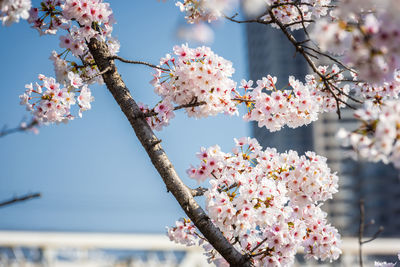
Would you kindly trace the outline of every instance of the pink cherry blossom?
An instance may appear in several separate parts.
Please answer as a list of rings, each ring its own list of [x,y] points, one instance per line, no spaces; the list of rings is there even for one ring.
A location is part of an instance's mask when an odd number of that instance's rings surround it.
[[[200,161],[200,165],[196,167],[191,166],[187,172],[190,177],[200,182],[209,180],[209,187],[205,194],[207,214],[219,228],[227,239],[233,243],[236,249],[253,256],[252,260],[255,266],[287,266],[292,264],[296,253],[299,247],[304,247],[307,258],[326,260],[337,259],[341,253],[340,246],[340,236],[337,230],[327,222],[326,215],[321,209],[322,202],[328,200],[337,192],[338,180],[336,174],[331,172],[326,163],[326,159],[311,152],[307,152],[305,156],[300,156],[295,152],[278,153],[276,149],[268,148],[263,150],[256,140],[246,137],[235,139],[236,145],[232,153],[224,153],[218,145],[208,148],[202,148],[197,155]],[[168,231],[171,239],[179,243],[194,245],[197,238],[203,239],[200,233],[196,232],[191,226],[187,231],[181,220],[175,224],[182,226],[179,231],[177,226]],[[205,241],[203,247],[209,260],[213,262],[218,266],[226,266],[226,261]],[[192,238],[187,237],[192,234]]]
[[[2,24],[8,26],[15,22],[19,22],[20,18],[24,19],[28,19],[29,15],[29,11],[31,7],[31,1],[29,0],[4,0],[0,1],[0,21],[2,21]]]

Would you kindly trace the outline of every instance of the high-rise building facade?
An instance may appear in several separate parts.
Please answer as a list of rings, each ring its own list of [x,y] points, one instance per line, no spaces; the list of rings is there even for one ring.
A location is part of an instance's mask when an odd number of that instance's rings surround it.
[[[357,236],[359,227],[359,202],[361,198],[365,199],[365,213],[366,223],[374,219],[375,224],[366,228],[366,235],[370,236],[382,225],[385,229],[381,236],[400,237],[400,185],[399,172],[390,165],[385,165],[381,163],[354,161],[345,156],[345,151],[341,149],[335,135],[340,126],[350,129],[356,129],[356,122],[352,118],[352,111],[344,109],[342,113],[342,119],[339,121],[336,113],[322,114],[317,122],[310,125],[294,129],[286,128],[278,132],[272,133],[265,128],[258,128],[257,124],[252,125],[253,134],[264,147],[275,147],[282,152],[289,149],[296,150],[301,154],[308,150],[312,150],[328,158],[328,163],[332,170],[337,171],[340,179],[339,186],[339,191],[332,200],[324,204],[324,208],[328,213],[332,224],[336,226],[344,236]],[[293,45],[289,42],[281,31],[265,25],[257,24],[247,24],[247,36],[250,79],[255,81],[269,74],[278,78],[277,88],[282,88],[287,85],[289,75],[293,75],[298,79],[304,81],[304,77],[309,71],[308,65],[300,54],[296,54]],[[305,40],[301,31],[293,33],[298,40]]]

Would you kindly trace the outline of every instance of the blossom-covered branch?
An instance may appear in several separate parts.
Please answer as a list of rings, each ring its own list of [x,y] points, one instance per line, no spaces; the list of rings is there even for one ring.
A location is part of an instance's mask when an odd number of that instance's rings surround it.
[[[285,127],[295,128],[316,121],[320,113],[336,111],[340,117],[340,107],[352,107],[347,100],[361,103],[366,99],[364,108],[355,113],[362,122],[361,128],[351,133],[342,132],[342,136],[365,156],[400,165],[400,126],[397,101],[389,98],[397,98],[400,91],[400,76],[397,44],[399,40],[398,21],[388,8],[397,10],[394,0],[386,0],[379,5],[370,0],[366,0],[364,9],[358,10],[352,5],[362,0],[346,1],[331,6],[331,0],[241,0],[246,10],[252,6],[255,19],[241,20],[224,15],[232,9],[233,0],[186,0],[176,2],[189,23],[210,22],[224,17],[236,23],[259,23],[274,27],[282,31],[298,53],[304,58],[314,73],[304,77],[304,82],[290,75],[286,88],[277,88],[277,78],[267,74],[255,82],[243,79],[239,86],[232,78],[234,70],[232,62],[216,54],[208,47],[191,48],[186,45],[178,45],[156,65],[141,61],[126,60],[118,56],[119,42],[111,35],[115,21],[110,5],[100,0],[48,0],[31,9],[28,18],[26,11],[31,1],[14,1],[2,0],[0,4],[0,19],[7,25],[25,17],[41,35],[63,32],[60,38],[60,52],[53,51],[50,58],[54,64],[55,78],[43,75],[38,76],[39,82],[28,84],[20,99],[38,123],[45,124],[68,122],[90,109],[93,97],[88,85],[95,83],[105,84],[122,110],[169,191],[173,194],[189,219],[178,220],[168,231],[171,240],[188,245],[202,245],[209,260],[220,266],[286,266],[292,264],[298,248],[303,247],[307,258],[336,260],[340,253],[340,236],[335,228],[330,225],[320,207],[337,192],[338,176],[329,169],[325,158],[309,152],[299,156],[294,150],[279,154],[274,148],[262,149],[256,140],[249,138],[238,139],[232,153],[225,153],[217,146],[202,149],[197,155],[200,160],[198,167],[189,167],[188,176],[200,182],[208,180],[210,187],[191,189],[182,182],[161,146],[161,140],[154,135],[153,129],[159,130],[168,125],[176,110],[184,109],[189,117],[200,118],[219,114],[238,115],[241,103],[246,107],[245,120],[257,122],[259,127],[265,127],[271,131],[277,131]],[[136,103],[117,70],[114,60],[153,67],[154,71],[152,83],[155,93],[161,98],[152,109],[146,104]],[[295,40],[293,30],[304,30],[308,40]],[[330,66],[317,66],[316,61],[322,56],[332,61]],[[202,195],[206,197],[205,212],[193,198]],[[340,61],[330,54],[344,54],[345,62]],[[308,25],[316,23],[315,31],[308,33]],[[346,49],[346,44],[351,44],[350,50]]]
[[[200,165],[196,167],[191,166],[187,172],[190,177],[200,182],[208,180],[211,187],[205,192],[206,202],[206,209],[214,223],[222,230],[224,234],[239,251],[243,251],[251,257],[251,262],[256,266],[290,266],[299,247],[304,247],[307,258],[336,260],[341,252],[339,248],[340,240],[337,230],[327,222],[326,215],[320,208],[320,203],[329,199],[337,192],[337,186],[338,177],[327,168],[326,159],[308,151],[305,156],[299,156],[296,152],[278,153],[276,149],[268,148],[263,150],[255,139],[245,138],[235,139],[236,146],[232,149],[232,153],[223,153],[218,145],[208,148],[202,148],[197,155],[200,161]],[[202,245],[210,259],[219,266],[224,266],[225,261],[220,255],[197,230],[196,226],[186,219],[181,219],[175,223],[175,227],[170,227],[168,231],[171,240],[188,245]]]
[[[179,203],[184,211],[214,248],[233,266],[251,266],[246,257],[236,250],[226,239],[194,199],[191,192],[181,180],[173,167],[166,154],[159,143],[157,138],[146,121],[143,117],[142,112],[132,97],[121,78],[117,70],[113,60],[110,60],[110,51],[105,43],[92,38],[89,44],[89,48],[100,70],[110,67],[111,71],[103,74],[103,79],[114,98],[129,121],[137,136],[166,185],[168,191],[172,193]]]

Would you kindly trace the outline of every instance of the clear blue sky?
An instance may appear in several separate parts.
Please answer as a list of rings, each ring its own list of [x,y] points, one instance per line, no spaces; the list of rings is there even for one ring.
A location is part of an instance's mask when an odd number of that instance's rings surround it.
[[[20,133],[0,138],[0,200],[30,192],[42,192],[43,198],[0,209],[0,229],[31,230],[118,232],[165,232],[165,225],[172,225],[176,219],[184,215],[174,198],[169,194],[122,113],[105,86],[91,86],[95,101],[90,111],[84,113],[84,117],[73,121],[66,125],[42,126],[39,135]],[[53,49],[60,51],[58,37],[50,36],[42,37],[24,21],[7,28],[0,26],[0,57],[2,61],[0,68],[0,125],[16,126],[27,113],[19,103],[18,97],[24,90],[25,84],[35,81],[39,73],[54,77],[51,61],[47,59]],[[120,56],[130,59],[141,60],[156,63],[177,44],[182,43],[174,37],[177,25],[183,21],[183,15],[171,0],[164,3],[153,0],[130,1],[126,0],[110,0],[117,22],[114,28],[114,34],[121,42]],[[197,186],[194,182],[187,178],[185,171],[190,164],[197,164],[195,154],[201,146],[221,145],[223,149],[230,150],[233,144],[233,137],[249,136],[249,126],[239,117],[220,116],[201,120],[188,119],[181,110],[168,127],[158,134],[166,151],[181,177],[188,185]],[[215,39],[211,47],[219,55],[232,61],[236,72],[234,78],[238,82],[247,76],[246,45],[244,26],[227,22],[216,26]],[[118,63],[119,70],[136,100],[152,105],[158,100],[149,82],[152,78],[152,71],[149,67]]]

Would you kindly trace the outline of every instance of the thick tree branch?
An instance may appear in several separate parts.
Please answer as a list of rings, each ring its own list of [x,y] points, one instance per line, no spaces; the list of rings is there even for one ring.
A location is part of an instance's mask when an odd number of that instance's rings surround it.
[[[29,194],[19,197],[15,197],[11,199],[6,201],[0,202],[0,208],[3,207],[13,204],[29,200],[36,198],[42,197],[40,193],[35,193],[33,194]]]
[[[247,267],[251,266],[249,258],[245,255],[243,255],[234,248],[223,235],[219,229],[215,226],[205,212],[193,198],[191,190],[182,182],[169,159],[159,143],[157,138],[143,117],[143,114],[131,95],[129,91],[118,72],[105,43],[92,38],[89,44],[89,48],[100,71],[111,67],[111,70],[103,74],[103,79],[109,90],[125,115],[129,121],[136,135],[145,149],[152,162],[166,185],[168,191],[172,193],[179,203],[183,210],[213,247],[229,262],[231,266],[239,267]]]

